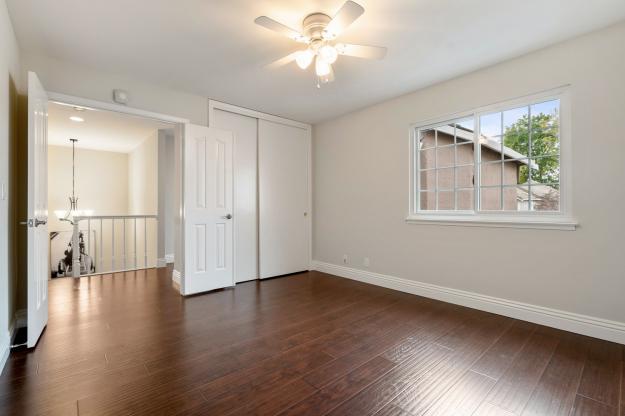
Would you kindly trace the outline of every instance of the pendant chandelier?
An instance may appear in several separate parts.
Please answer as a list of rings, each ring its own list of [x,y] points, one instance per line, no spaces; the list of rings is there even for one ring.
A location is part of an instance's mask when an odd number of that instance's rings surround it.
[[[79,140],[75,139],[69,139],[72,144],[72,192],[69,198],[70,205],[68,211],[55,211],[56,216],[62,221],[68,222],[74,226],[74,217],[79,216],[92,214],[92,210],[88,210],[82,211],[78,210],[78,199],[75,194],[75,143]]]

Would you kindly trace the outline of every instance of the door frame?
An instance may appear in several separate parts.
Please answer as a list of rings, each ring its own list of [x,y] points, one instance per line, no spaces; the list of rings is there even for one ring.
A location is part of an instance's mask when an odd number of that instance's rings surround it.
[[[175,136],[184,150],[185,130],[185,126],[190,123],[189,119],[159,113],[109,102],[104,102],[56,92],[48,91],[48,99],[49,101],[106,111],[110,111],[135,116],[152,119],[172,124],[176,131]],[[183,240],[184,214],[184,152],[181,150],[177,164],[180,170],[179,174],[181,179],[179,186],[179,206],[181,214],[180,237]],[[174,269],[172,272],[172,281],[177,283],[181,294],[183,285],[184,271]],[[176,244],[180,249],[182,253],[176,253],[175,258],[184,258],[184,244]]]
[[[314,213],[312,195],[313,191],[312,187],[313,183],[312,176],[313,171],[312,162],[312,126],[309,124],[269,114],[211,99],[208,99],[208,127],[217,127],[213,125],[215,118],[214,114],[215,110],[220,110],[232,113],[268,121],[302,129],[306,131],[309,145],[308,150],[308,211],[307,221],[308,243],[308,269],[313,271],[313,235],[312,224]],[[257,268],[260,279],[260,268]],[[234,244],[236,253],[236,238]],[[234,196],[236,199],[236,191]]]

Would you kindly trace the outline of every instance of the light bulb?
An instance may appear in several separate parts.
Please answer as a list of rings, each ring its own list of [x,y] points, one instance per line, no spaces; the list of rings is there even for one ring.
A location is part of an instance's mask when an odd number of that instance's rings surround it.
[[[327,75],[331,72],[331,68],[330,64],[318,56],[316,60],[315,70],[317,76],[322,77]]]
[[[329,45],[325,45],[319,49],[319,55],[326,63],[331,64],[332,64],[337,60],[338,54],[337,50],[333,46]]]
[[[305,50],[296,52],[296,62],[298,66],[302,69],[306,69],[311,63],[314,57],[314,52],[309,49]]]

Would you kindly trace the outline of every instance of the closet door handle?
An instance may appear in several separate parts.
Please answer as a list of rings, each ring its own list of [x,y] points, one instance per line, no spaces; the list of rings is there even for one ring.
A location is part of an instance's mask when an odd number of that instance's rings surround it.
[[[228,219],[228,220],[233,218],[234,217],[230,214],[228,214],[225,216],[220,217],[223,219]]]

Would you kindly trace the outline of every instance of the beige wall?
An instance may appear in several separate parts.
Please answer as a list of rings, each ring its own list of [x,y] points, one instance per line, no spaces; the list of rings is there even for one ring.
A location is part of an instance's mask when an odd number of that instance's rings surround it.
[[[132,151],[128,155],[128,213],[132,215],[157,215],[158,211],[158,130],[156,130]],[[137,249],[138,258],[137,262],[138,266],[147,265],[155,265],[157,256],[157,241],[158,237],[157,222],[151,219],[147,220],[147,230],[142,221],[139,219],[136,238],[138,242]],[[127,237],[129,246],[134,247],[134,234],[129,233]],[[148,259],[146,264],[145,255],[146,251]],[[147,240],[145,237],[147,231]]]
[[[370,271],[621,322],[625,323],[623,253],[625,188],[620,184],[625,177],[622,123],[625,106],[625,22],[618,25],[349,114],[314,126],[314,259],[342,265],[343,254],[348,254],[350,267],[363,268],[363,257],[370,257]],[[581,224],[577,231],[536,230],[407,224],[409,177],[409,128],[411,124],[566,85],[571,84],[573,148],[573,212]]]
[[[15,236],[15,226],[12,212],[14,199],[13,192],[13,171],[16,160],[11,157],[14,153],[19,134],[17,127],[18,89],[20,78],[20,59],[18,47],[6,6],[5,1],[1,0],[0,5],[0,188],[4,188],[4,195],[0,195],[0,372],[10,341],[10,326],[13,319],[17,301],[17,282],[15,278],[17,264],[8,260],[13,257],[13,243]]]
[[[158,132],[156,129],[153,134],[146,139],[128,154],[128,213],[132,215],[156,215],[158,210]]]
[[[37,73],[45,89],[49,91],[105,102],[112,102],[112,89],[124,89],[128,91],[130,98],[128,106],[135,108],[188,119],[193,123],[207,126],[208,112],[208,98],[162,87],[148,83],[136,78],[131,78],[49,58],[40,55],[24,54],[22,61],[22,70],[24,75],[28,71],[33,71]]]
[[[78,198],[78,208],[82,210],[87,209],[94,209],[94,215],[122,215],[127,214],[129,201],[128,176],[129,159],[128,154],[84,149],[76,149],[76,194]],[[69,223],[59,221],[53,211],[57,210],[67,210],[69,206],[68,198],[72,190],[72,147],[58,146],[48,146],[48,189],[49,231],[60,231],[73,229]]]

